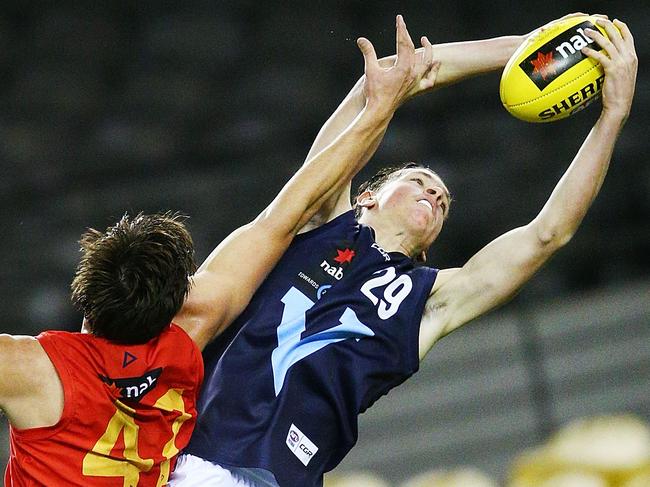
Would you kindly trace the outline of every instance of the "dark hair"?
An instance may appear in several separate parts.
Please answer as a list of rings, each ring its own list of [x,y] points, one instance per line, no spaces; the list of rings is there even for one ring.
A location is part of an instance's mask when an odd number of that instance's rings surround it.
[[[185,217],[176,213],[167,212],[161,214],[145,215],[141,213],[131,220],[127,214],[103,233],[89,228],[79,240],[82,257],[71,285],[73,304],[83,312],[90,332],[97,336],[121,343],[130,344],[144,343],[160,334],[180,309],[189,290],[189,279],[195,270],[193,243],[190,235],[183,223]]]
[[[361,216],[363,208],[356,204],[357,198],[362,194],[367,191],[377,192],[381,187],[395,178],[398,177],[400,172],[406,169],[419,168],[428,170],[437,176],[437,173],[424,165],[413,162],[407,162],[401,164],[385,167],[381,169],[370,178],[359,186],[357,192],[352,201],[352,205],[355,209],[355,215],[357,219]]]

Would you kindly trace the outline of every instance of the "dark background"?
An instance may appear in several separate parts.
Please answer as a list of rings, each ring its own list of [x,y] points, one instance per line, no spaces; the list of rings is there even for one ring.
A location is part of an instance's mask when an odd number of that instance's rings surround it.
[[[78,259],[77,240],[86,227],[105,228],[126,212],[179,210],[189,215],[199,263],[231,230],[257,216],[301,164],[319,128],[363,72],[363,61],[354,41],[360,34],[372,40],[380,56],[394,53],[394,16],[403,13],[414,40],[425,34],[436,43],[524,33],[571,11],[603,12],[626,21],[635,35],[640,67],[633,111],[618,143],[606,183],[576,236],[513,301],[515,310],[576,296],[650,281],[650,166],[648,162],[650,109],[649,44],[650,7],[642,0],[619,2],[419,2],[320,2],[188,1],[34,2],[2,1],[0,11],[0,184],[2,332],[31,335],[48,328],[79,329],[81,317],[69,304],[69,285]],[[570,120],[549,124],[528,124],[514,119],[501,107],[498,91],[500,73],[495,72],[416,99],[399,110],[376,156],[361,174],[359,181],[383,165],[408,160],[426,162],[443,176],[455,199],[449,222],[430,253],[430,263],[441,268],[459,266],[494,237],[534,218],[600,112],[596,104]],[[632,410],[650,418],[646,402]],[[543,433],[553,421],[547,419],[537,431]]]

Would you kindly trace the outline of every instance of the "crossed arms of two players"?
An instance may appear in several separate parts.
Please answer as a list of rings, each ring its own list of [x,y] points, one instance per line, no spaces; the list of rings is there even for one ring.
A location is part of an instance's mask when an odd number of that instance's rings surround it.
[[[349,182],[374,152],[397,108],[407,99],[419,91],[433,87],[438,66],[430,55],[416,63],[413,46],[403,20],[397,17],[397,58],[390,68],[380,68],[371,42],[361,38],[358,43],[365,60],[366,79],[363,86],[365,101],[351,122],[316,153],[309,155],[305,163],[284,187],[268,207],[252,222],[235,231],[217,247],[198,270],[193,279],[194,283],[184,306],[174,321],[186,329],[201,348],[235,319],[247,305],[255,291],[286,249],[294,236],[316,213],[327,201],[339,198],[342,186]],[[249,265],[240,265],[243,256],[255,255]]]
[[[409,98],[436,87],[448,85],[469,76],[503,67],[525,36],[502,37],[489,40],[432,46],[424,36],[421,49],[415,49],[402,18],[397,16],[397,55],[378,61],[371,43],[363,38],[358,41],[365,63],[365,74],[322,128],[303,166],[255,221],[237,230],[212,253],[198,271],[187,302],[175,321],[185,327],[201,347],[222,330],[241,312],[252,295],[297,232],[307,230],[329,221],[350,208],[349,194],[351,179],[374,153],[396,109]],[[442,270],[431,292],[420,330],[420,358],[441,337],[509,299],[543,264],[551,255],[571,239],[602,184],[617,137],[629,113],[634,91],[637,63],[632,35],[624,23],[602,19],[610,40],[596,32],[587,32],[607,53],[585,48],[584,52],[602,64],[606,74],[601,115],[573,161],[540,212],[529,224],[506,233],[483,248],[461,268]],[[237,256],[256,254],[255,264],[245,268],[236,264]]]
[[[227,327],[242,310],[296,233],[316,227],[350,208],[349,196],[351,180],[375,152],[396,109],[409,98],[438,86],[444,86],[469,76],[503,67],[511,54],[523,40],[525,36],[514,36],[485,41],[446,44],[433,47],[424,36],[421,49],[415,50],[402,16],[396,18],[397,55],[377,60],[373,45],[366,39],[359,39],[358,44],[364,56],[365,73],[320,131],[302,167],[267,208],[252,222],[236,230],[214,250],[195,274],[188,299],[174,321],[186,329],[201,348]],[[247,266],[240,265],[241,256],[256,255]]]
[[[411,97],[433,87],[440,64],[433,61],[433,47],[426,40],[425,47],[416,52],[402,19],[397,19],[397,56],[378,61],[369,41],[360,40],[359,45],[364,55],[366,74],[320,133],[303,166],[268,207],[252,222],[237,230],[213,252],[195,274],[189,296],[174,321],[187,330],[199,347],[203,347],[241,312],[265,277],[287,247],[292,237],[312,219],[321,218],[317,213],[322,206],[321,215],[327,213],[330,220],[338,210],[331,202],[347,201],[351,179],[374,152],[398,106]],[[0,339],[0,390],[0,409],[18,411],[11,419],[15,422],[25,416],[30,423],[51,424],[56,423],[61,407],[46,411],[38,406],[40,396],[54,397],[42,388],[45,381],[62,397],[56,381],[46,381],[39,378],[56,377],[56,372],[40,346],[32,338],[3,335]],[[508,43],[486,41],[496,49],[486,49],[481,42],[451,45],[439,48],[443,74],[437,78],[442,84],[461,77],[502,66],[522,39],[513,37]],[[491,65],[486,67],[486,62],[468,63],[462,54],[473,45],[482,50],[481,59],[491,59]],[[43,367],[39,374],[33,374],[36,363]],[[25,408],[25,399],[36,407]],[[43,418],[44,412],[53,416]],[[35,390],[40,394],[34,399]]]

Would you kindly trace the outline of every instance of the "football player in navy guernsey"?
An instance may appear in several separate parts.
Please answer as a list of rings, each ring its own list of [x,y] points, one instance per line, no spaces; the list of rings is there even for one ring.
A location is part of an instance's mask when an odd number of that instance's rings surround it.
[[[187,444],[196,419],[198,391],[204,373],[200,350],[239,315],[300,228],[359,170],[383,135],[397,107],[416,92],[433,87],[438,67],[429,44],[426,56],[416,58],[403,22],[400,27],[399,58],[390,68],[381,68],[369,53],[370,41],[359,41],[368,61],[364,104],[353,121],[318,151],[314,151],[266,209],[252,222],[236,230],[217,247],[195,273],[192,241],[180,218],[173,214],[126,216],[103,232],[90,230],[80,239],[83,255],[72,285],[74,301],[84,313],[83,333],[44,332],[38,338],[0,334],[0,408],[11,424],[11,456],[4,485],[126,485],[133,486],[166,485],[169,471],[180,448]]]
[[[526,225],[507,232],[483,248],[461,268],[438,270],[418,264],[439,234],[450,210],[449,192],[441,178],[427,167],[407,167],[382,173],[363,186],[352,210],[347,187],[331,197],[304,227],[234,325],[236,333],[221,356],[217,344],[206,349],[206,378],[200,402],[197,428],[172,477],[171,486],[264,486],[301,487],[321,485],[323,473],[335,468],[357,441],[357,417],[380,397],[412,375],[431,347],[443,336],[510,299],[555,252],[569,242],[602,185],[615,144],[630,110],[638,67],[632,35],[624,22],[602,20],[610,41],[594,31],[585,31],[605,50],[599,53],[586,47],[582,52],[602,63],[605,71],[601,115],[540,212]],[[435,86],[443,86],[473,74],[503,67],[524,37],[504,37],[481,41],[433,46],[433,55],[440,63]],[[362,79],[322,129],[311,150],[318,152],[354,119],[365,104]],[[367,73],[375,58],[369,43],[362,42]],[[430,47],[426,41],[415,56],[425,56]],[[394,58],[379,61],[380,65],[392,65]]]

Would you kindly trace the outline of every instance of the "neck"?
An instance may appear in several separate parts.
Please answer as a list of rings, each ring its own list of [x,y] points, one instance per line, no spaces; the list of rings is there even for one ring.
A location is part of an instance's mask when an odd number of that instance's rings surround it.
[[[362,218],[360,222],[373,228],[375,235],[375,240],[378,245],[388,252],[399,252],[408,256],[413,259],[418,259],[424,250],[409,233],[404,230],[403,226],[395,226],[386,221],[381,222],[377,221],[366,221]]]

